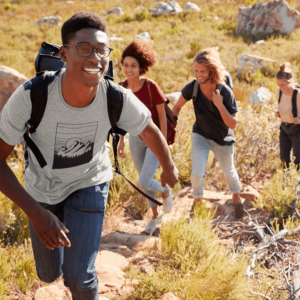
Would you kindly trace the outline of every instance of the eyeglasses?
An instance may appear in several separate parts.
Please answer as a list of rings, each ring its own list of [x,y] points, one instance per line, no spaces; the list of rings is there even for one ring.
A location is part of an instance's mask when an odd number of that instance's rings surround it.
[[[104,58],[108,57],[113,49],[113,48],[105,46],[99,47],[93,47],[86,45],[78,46],[67,44],[63,45],[77,48],[78,52],[78,54],[82,57],[88,57],[92,55],[95,50],[97,54],[100,58]]]

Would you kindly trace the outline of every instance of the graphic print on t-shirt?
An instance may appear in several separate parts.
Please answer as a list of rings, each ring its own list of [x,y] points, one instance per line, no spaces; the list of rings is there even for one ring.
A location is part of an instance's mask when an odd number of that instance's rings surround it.
[[[98,122],[91,122],[93,123],[77,124],[70,124],[58,123],[56,131],[54,153],[53,169],[61,169],[75,167],[80,165],[85,164],[91,161],[93,157],[93,151]]]

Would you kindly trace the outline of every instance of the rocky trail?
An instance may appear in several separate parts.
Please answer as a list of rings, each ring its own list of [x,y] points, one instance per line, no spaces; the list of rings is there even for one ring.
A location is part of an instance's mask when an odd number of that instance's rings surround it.
[[[125,277],[125,274],[122,269],[133,263],[141,272],[148,273],[152,271],[152,264],[156,259],[152,257],[144,257],[144,249],[153,247],[159,240],[159,233],[161,225],[171,219],[178,219],[184,214],[189,218],[189,212],[193,203],[193,199],[191,195],[191,187],[184,187],[179,194],[174,200],[174,206],[172,212],[163,216],[162,224],[161,222],[151,237],[143,230],[146,224],[146,220],[135,220],[132,218],[122,219],[116,215],[109,218],[104,225],[101,243],[95,265],[99,283],[99,300],[104,300],[111,299],[116,296],[129,293],[138,282],[138,280],[131,281]],[[204,195],[206,202],[206,208],[212,208],[217,207],[215,216],[216,222],[227,221],[234,221],[234,210],[231,192],[218,192],[205,190]],[[56,282],[39,288],[28,297],[19,298],[17,294],[15,299],[56,300],[71,300],[70,292],[64,287],[62,278]],[[259,196],[258,191],[249,185],[241,183],[241,200],[246,210],[251,217],[256,217],[259,222],[268,216],[264,211],[254,208],[253,203],[254,199]],[[179,299],[169,292],[158,299],[163,300]],[[248,215],[245,215],[242,221],[247,223],[249,219]],[[224,245],[227,245],[227,240],[224,240]]]

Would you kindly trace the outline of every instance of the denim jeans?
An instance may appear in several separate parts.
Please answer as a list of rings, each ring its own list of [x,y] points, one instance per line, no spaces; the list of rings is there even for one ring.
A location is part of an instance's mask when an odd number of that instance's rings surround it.
[[[280,132],[280,157],[282,162],[285,163],[285,167],[289,167],[289,163],[291,162],[291,153],[293,148],[293,156],[295,156],[295,160],[294,162],[296,165],[298,170],[300,162],[300,125],[298,125],[291,123],[281,123]]]
[[[236,170],[234,166],[234,150],[233,145],[228,145],[222,146],[218,144],[212,140],[207,139],[199,134],[192,132],[192,173],[191,177],[192,189],[193,189],[192,193],[193,197],[197,199],[203,196],[205,170],[208,156],[210,150],[213,152],[220,165],[222,169],[229,187],[229,191],[233,193],[238,193],[240,189],[239,178]]]
[[[69,231],[67,235],[71,243],[71,247],[62,247],[49,250],[43,245],[30,224],[30,231],[37,272],[40,279],[45,282],[50,283],[63,275],[65,286],[69,287],[72,294],[72,300],[98,300],[98,280],[94,265],[98,253],[109,187],[109,181],[95,186],[84,188],[75,192],[70,195],[62,202],[55,205],[41,204],[45,209],[49,210],[58,217],[59,220],[64,223]]]
[[[163,193],[165,190],[158,181],[154,180],[153,177],[159,165],[159,162],[156,157],[153,153],[148,147],[141,137],[137,136],[133,136],[129,135],[129,145],[132,158],[134,165],[139,174],[139,183],[140,187],[144,190],[146,194],[156,199],[155,192]],[[155,207],[156,204],[148,200],[149,207]]]

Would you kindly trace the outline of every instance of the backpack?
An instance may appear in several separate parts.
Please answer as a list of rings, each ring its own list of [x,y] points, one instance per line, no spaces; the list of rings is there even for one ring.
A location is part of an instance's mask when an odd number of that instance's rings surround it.
[[[297,112],[297,95],[299,91],[299,90],[295,88],[293,91],[292,98],[292,113],[294,118],[296,118],[298,113]],[[279,104],[281,99],[282,93],[281,89],[280,91],[279,89],[279,93],[278,104]]]
[[[173,144],[175,140],[175,136],[176,132],[175,129],[177,125],[177,121],[178,119],[177,117],[168,106],[169,102],[170,102],[168,98],[167,99],[167,100],[164,104],[167,121],[167,141],[168,145],[172,145]],[[150,105],[156,109],[156,107],[153,101],[153,100],[150,87],[150,83],[152,82],[150,79],[146,78],[147,82],[147,86],[150,99]],[[123,81],[119,84],[124,87],[124,85],[125,81]]]
[[[36,77],[31,79],[31,85],[30,96],[32,104],[32,111],[30,120],[27,123],[27,130],[24,135],[24,139],[26,143],[25,152],[25,157],[26,165],[28,165],[28,151],[27,147],[30,149],[36,158],[41,168],[45,167],[47,164],[42,154],[29,135],[34,133],[38,127],[41,121],[45,111],[47,103],[48,91],[49,84],[60,74],[61,70],[65,65],[63,61],[59,58],[58,54],[60,46],[44,42],[43,43],[35,61]],[[146,194],[138,188],[123,175],[120,171],[117,156],[117,150],[119,139],[119,134],[124,135],[127,133],[116,125],[121,115],[123,104],[123,94],[119,85],[114,82],[113,77],[106,74],[103,79],[107,87],[107,103],[109,119],[112,127],[108,133],[107,141],[109,141],[109,137],[112,136],[112,141],[115,164],[115,169],[113,169],[117,174],[121,175],[139,192],[148,199],[158,205],[162,205],[162,203]],[[113,69],[112,60],[109,63],[109,69],[108,73],[113,76]],[[45,69],[47,66],[48,70]]]

